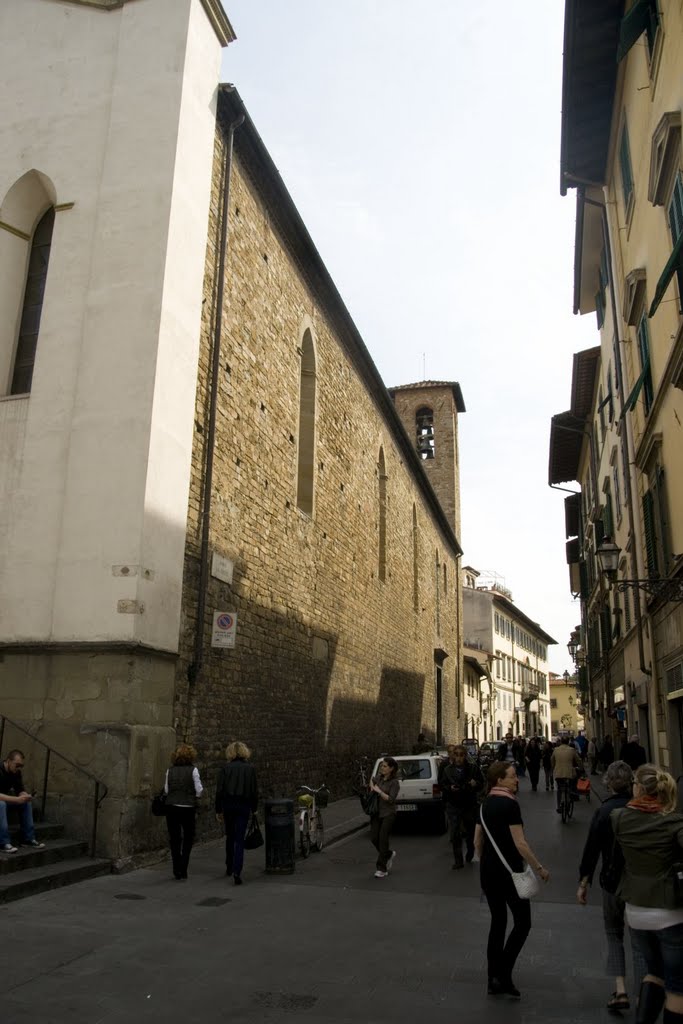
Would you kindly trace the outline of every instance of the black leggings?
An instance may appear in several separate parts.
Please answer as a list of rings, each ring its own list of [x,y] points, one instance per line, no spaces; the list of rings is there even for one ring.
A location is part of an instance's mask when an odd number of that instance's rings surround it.
[[[195,834],[195,807],[170,805],[166,808],[166,819],[170,843],[173,871],[176,878],[187,877],[187,871]]]
[[[482,884],[491,915],[491,922],[487,945],[488,975],[503,982],[510,981],[514,965],[530,931],[531,925],[530,900],[519,898],[509,873],[504,877],[488,880]],[[507,910],[509,906],[513,919],[513,927],[506,941],[505,936],[507,925]]]

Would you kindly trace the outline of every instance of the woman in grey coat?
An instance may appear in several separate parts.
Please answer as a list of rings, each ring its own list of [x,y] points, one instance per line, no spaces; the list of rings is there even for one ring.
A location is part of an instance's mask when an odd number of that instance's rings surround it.
[[[384,757],[379,766],[379,774],[372,778],[369,788],[377,796],[378,802],[376,810],[371,816],[371,840],[378,852],[375,875],[376,878],[385,878],[390,870],[397,851],[389,849],[389,838],[396,814],[396,801],[399,791],[399,782],[397,778],[398,764],[393,757]]]

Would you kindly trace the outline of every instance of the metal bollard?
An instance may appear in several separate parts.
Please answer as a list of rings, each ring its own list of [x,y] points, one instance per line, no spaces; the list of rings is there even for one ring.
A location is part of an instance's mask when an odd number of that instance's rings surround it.
[[[266,873],[290,874],[295,871],[294,804],[292,799],[269,799],[264,802]]]

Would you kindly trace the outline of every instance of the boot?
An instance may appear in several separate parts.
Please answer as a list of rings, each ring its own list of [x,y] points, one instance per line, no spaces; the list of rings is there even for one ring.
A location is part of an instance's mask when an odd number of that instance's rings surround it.
[[[641,985],[636,1014],[636,1024],[654,1024],[658,1019],[664,1004],[665,998],[665,990],[663,986],[650,982],[644,981]],[[674,1017],[671,1024],[678,1024]],[[683,1018],[680,1023],[683,1024]]]

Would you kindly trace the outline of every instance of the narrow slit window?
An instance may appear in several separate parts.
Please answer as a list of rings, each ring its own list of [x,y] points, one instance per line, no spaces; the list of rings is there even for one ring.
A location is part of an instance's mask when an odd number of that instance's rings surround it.
[[[21,318],[10,391],[12,395],[30,393],[34,369],[53,232],[55,212],[51,206],[36,225],[31,244]]]
[[[386,581],[386,506],[387,502],[386,487],[387,482],[385,460],[383,449],[380,448],[378,465],[379,481],[379,557],[378,573],[380,581]]]
[[[297,484],[297,507],[308,516],[313,516],[314,491],[315,423],[316,389],[316,377],[315,354],[310,330],[306,330],[302,341],[301,352],[299,418]]]

